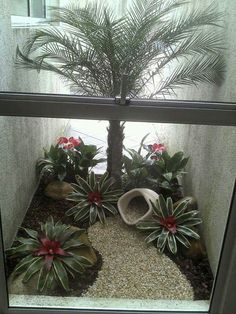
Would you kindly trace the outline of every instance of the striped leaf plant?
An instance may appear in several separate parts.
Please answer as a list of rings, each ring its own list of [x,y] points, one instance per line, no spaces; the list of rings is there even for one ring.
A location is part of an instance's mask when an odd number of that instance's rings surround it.
[[[189,248],[190,246],[189,238],[199,239],[200,237],[198,233],[194,229],[195,226],[201,224],[202,220],[198,216],[198,210],[187,210],[188,206],[188,199],[183,200],[181,203],[181,200],[175,208],[172,200],[169,196],[166,201],[162,195],[160,195],[154,204],[152,201],[152,208],[153,212],[152,217],[147,220],[144,220],[137,223],[136,227],[140,230],[149,233],[145,239],[146,243],[155,242],[158,249],[161,253],[167,248],[171,253],[176,254],[179,246],[183,246]]]
[[[112,178],[108,178],[108,173],[104,173],[101,177],[100,180],[96,180],[95,172],[91,172],[86,181],[81,177],[77,175],[77,184],[71,184],[73,188],[73,192],[68,196],[67,200],[73,201],[77,203],[76,205],[69,209],[66,213],[69,216],[73,216],[76,221],[89,221],[90,224],[94,224],[98,218],[103,225],[106,219],[107,214],[117,215],[117,210],[116,205],[119,197],[122,193],[122,191],[117,189],[116,190],[112,189],[115,182]]]
[[[40,233],[34,230],[22,228],[28,237],[18,237],[15,242],[14,246],[6,250],[7,257],[21,257],[20,261],[16,266],[13,273],[13,278],[23,273],[24,273],[22,282],[26,284],[31,279],[33,275],[37,275],[37,289],[40,293],[46,290],[52,290],[58,286],[62,287],[65,291],[69,291],[69,280],[76,277],[74,276],[78,273],[83,273],[87,267],[91,266],[91,262],[83,256],[81,256],[78,249],[87,246],[79,240],[79,236],[84,233],[84,229],[75,229],[70,226],[63,224],[59,221],[55,223],[52,217],[49,217],[45,224],[41,224],[41,228]]]

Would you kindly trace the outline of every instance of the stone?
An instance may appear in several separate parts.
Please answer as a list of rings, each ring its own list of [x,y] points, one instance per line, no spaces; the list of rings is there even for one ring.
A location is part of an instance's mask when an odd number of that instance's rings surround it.
[[[73,190],[72,186],[68,183],[63,181],[51,181],[47,186],[44,191],[44,193],[46,196],[51,198],[55,200],[62,200],[67,198],[68,196]]]

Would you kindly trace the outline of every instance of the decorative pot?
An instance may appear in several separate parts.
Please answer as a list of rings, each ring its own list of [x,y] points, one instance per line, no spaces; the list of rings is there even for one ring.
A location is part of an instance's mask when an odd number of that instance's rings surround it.
[[[152,215],[152,205],[150,201],[155,202],[158,197],[158,194],[152,190],[144,188],[135,188],[122,195],[119,199],[117,204],[119,212],[124,222],[128,225],[134,225],[138,223],[140,221],[146,219],[150,216]],[[145,209],[146,206],[142,206],[145,208],[141,208],[141,206],[138,206],[136,210],[133,209],[129,206],[131,201],[138,197],[142,197],[143,199],[146,203],[147,207],[147,209]],[[134,216],[134,212],[135,210],[135,214]]]

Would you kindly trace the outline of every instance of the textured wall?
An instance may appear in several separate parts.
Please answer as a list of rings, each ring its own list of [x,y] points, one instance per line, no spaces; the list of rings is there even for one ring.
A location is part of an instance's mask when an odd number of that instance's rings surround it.
[[[185,184],[186,194],[193,195],[197,198],[203,221],[203,233],[212,269],[214,273],[216,272],[231,199],[233,186],[236,175],[236,127],[230,127],[208,126],[186,125],[171,125],[167,124],[158,127],[157,130],[161,138],[167,142],[172,151],[182,150],[191,157],[189,164],[187,169],[188,173],[185,177]],[[210,101],[228,101],[236,102],[236,91],[235,87],[236,79],[236,41],[234,40],[236,29],[236,0],[228,0],[222,1],[218,0],[218,9],[224,13],[224,23],[225,25],[223,30],[225,41],[225,53],[226,67],[225,80],[221,86],[203,86],[196,88],[183,88],[178,94],[178,99]],[[211,1],[199,1],[193,3],[202,6],[207,6]]]
[[[0,140],[1,144],[0,153],[0,203],[3,222],[3,229],[4,239],[6,246],[10,245],[18,226],[20,225],[36,186],[35,167],[35,162],[42,154],[43,147],[48,145],[53,142],[62,130],[65,120],[7,117],[0,117]],[[0,71],[0,91],[7,91],[30,92],[49,92],[60,93],[67,92],[62,83],[52,75],[44,72],[39,75],[34,71],[28,72],[28,71],[16,69],[14,65],[14,57],[16,45],[25,39],[29,34],[29,29],[11,29],[9,1],[0,0],[0,38],[1,42],[0,49],[0,58],[1,62]]]

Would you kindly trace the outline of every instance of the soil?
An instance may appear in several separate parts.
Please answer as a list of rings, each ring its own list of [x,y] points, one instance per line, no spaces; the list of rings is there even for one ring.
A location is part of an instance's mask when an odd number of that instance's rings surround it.
[[[56,221],[61,220],[63,223],[73,225],[80,228],[88,228],[88,223],[75,223],[72,216],[68,217],[64,213],[76,203],[67,200],[57,201],[51,199],[45,196],[43,193],[44,186],[40,185],[38,188],[33,198],[22,224],[22,227],[33,229],[39,231],[40,227],[39,222],[46,222],[49,216],[53,216],[55,222]],[[180,253],[176,257],[166,251],[166,254],[177,264],[181,271],[187,278],[190,282],[194,291],[195,300],[209,300],[211,294],[213,282],[213,277],[207,256],[200,260],[196,260],[188,258]],[[87,269],[85,273],[79,276],[71,282],[71,287],[72,291],[68,293],[60,289],[51,295],[68,296],[79,296],[87,290],[89,286],[93,284],[97,278],[98,272],[102,266],[102,258],[98,251],[96,252],[98,259],[97,263],[92,267]],[[20,259],[7,259],[6,267],[7,269],[7,276],[9,276]],[[18,236],[22,235],[22,231],[18,230]]]
[[[188,258],[182,254],[175,256],[168,252],[164,252],[170,259],[176,263],[180,270],[186,277],[190,282],[193,288],[194,294],[194,300],[209,300],[211,295],[214,280],[210,265],[207,257],[203,257],[202,259],[194,259]]]

